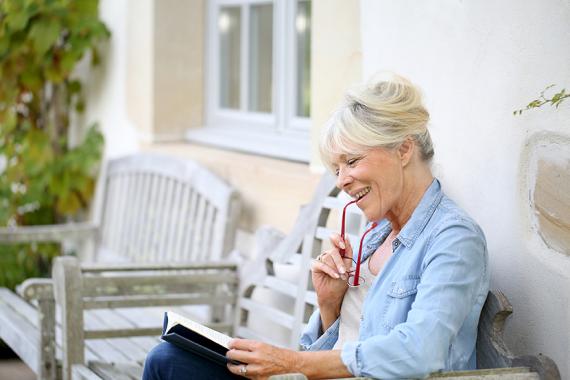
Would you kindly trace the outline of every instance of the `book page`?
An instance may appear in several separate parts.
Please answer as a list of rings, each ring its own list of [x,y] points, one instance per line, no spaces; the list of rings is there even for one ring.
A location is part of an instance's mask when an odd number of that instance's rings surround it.
[[[190,319],[182,316],[172,311],[167,311],[168,322],[166,330],[168,332],[173,327],[177,325],[181,325],[205,337],[226,348],[228,348],[229,342],[232,338],[225,334],[219,332],[201,324]]]

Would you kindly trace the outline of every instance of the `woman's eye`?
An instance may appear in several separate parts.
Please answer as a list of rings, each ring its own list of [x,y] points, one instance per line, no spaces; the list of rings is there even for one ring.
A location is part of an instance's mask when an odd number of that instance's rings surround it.
[[[359,158],[352,158],[347,161],[347,165],[349,166],[353,166],[358,162]]]
[[[339,171],[340,173],[339,169],[335,169],[335,171],[334,172],[337,177],[339,176]]]

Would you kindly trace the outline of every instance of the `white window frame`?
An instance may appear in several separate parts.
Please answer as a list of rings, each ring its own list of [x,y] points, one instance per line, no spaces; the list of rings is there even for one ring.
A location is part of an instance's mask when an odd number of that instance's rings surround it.
[[[205,127],[188,131],[187,138],[191,141],[268,156],[304,162],[309,162],[310,150],[310,132],[311,118],[295,116],[296,76],[295,18],[297,1],[285,0],[209,0],[206,19],[206,49]],[[251,5],[273,3],[273,78],[272,113],[264,113],[247,111],[248,92],[248,77],[249,9]],[[230,110],[219,107],[219,49],[218,18],[220,9],[225,6],[241,6],[241,47],[240,110]]]

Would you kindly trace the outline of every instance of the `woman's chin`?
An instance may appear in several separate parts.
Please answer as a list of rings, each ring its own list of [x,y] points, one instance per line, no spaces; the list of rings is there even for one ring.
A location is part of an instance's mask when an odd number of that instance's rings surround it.
[[[371,222],[377,222],[381,220],[382,219],[382,215],[376,211],[375,213],[373,210],[368,210],[364,209],[362,211],[367,220]]]

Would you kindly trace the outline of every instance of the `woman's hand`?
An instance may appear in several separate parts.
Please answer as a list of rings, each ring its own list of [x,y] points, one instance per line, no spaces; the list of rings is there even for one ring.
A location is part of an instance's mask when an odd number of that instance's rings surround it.
[[[244,364],[232,364],[228,363],[227,367],[233,373],[251,379],[265,379],[272,375],[287,373],[296,372],[296,365],[299,361],[297,358],[298,354],[297,352],[277,347],[257,341],[244,339],[233,339],[229,344],[229,350],[225,356],[232,360],[241,362]]]
[[[322,253],[317,259],[313,260],[311,267],[313,285],[317,294],[317,298],[321,315],[323,330],[327,329],[339,315],[342,301],[348,287],[347,283],[348,273],[352,265],[352,256],[353,252],[348,239],[344,241],[339,234],[333,234],[330,239],[332,244],[332,248]],[[345,249],[344,259],[341,256],[340,249]]]

